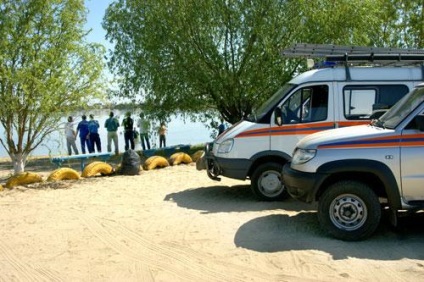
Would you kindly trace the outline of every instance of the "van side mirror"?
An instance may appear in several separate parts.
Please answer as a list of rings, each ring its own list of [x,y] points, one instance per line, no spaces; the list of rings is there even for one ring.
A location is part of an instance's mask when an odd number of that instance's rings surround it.
[[[275,123],[279,126],[281,126],[283,123],[282,115],[282,111],[280,107],[276,107],[274,110]]]
[[[420,131],[424,131],[424,117],[423,115],[419,115],[415,117],[414,120],[418,130]]]

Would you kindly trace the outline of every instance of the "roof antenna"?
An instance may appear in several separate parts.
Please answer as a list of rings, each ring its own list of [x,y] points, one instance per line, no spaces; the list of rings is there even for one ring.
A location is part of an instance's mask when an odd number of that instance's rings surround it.
[[[348,55],[346,52],[344,55],[345,60],[344,62],[346,74],[346,81],[350,81],[352,80],[351,77],[350,70],[348,64]]]

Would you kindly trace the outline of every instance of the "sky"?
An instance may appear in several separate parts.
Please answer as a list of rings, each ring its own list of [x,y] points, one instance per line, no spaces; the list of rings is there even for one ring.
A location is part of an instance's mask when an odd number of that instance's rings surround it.
[[[103,44],[106,48],[110,49],[111,45],[105,38],[106,32],[102,27],[102,23],[105,12],[108,6],[115,1],[111,0],[85,0],[85,4],[88,10],[87,21],[85,28],[87,30],[91,29],[92,31],[88,34],[87,38],[90,42],[94,42]]]
[[[111,3],[116,2],[113,0],[85,0],[85,5],[88,10],[87,17],[87,21],[85,25],[85,30],[87,31],[91,30],[86,38],[88,42],[99,43],[103,45],[106,49],[106,54],[108,54],[110,49],[113,49],[113,45],[105,38],[107,32],[102,28],[102,23],[106,10]],[[106,65],[105,73],[108,80],[113,80],[113,75],[109,71]],[[131,102],[131,99],[119,98],[121,99],[115,98],[116,102],[121,103],[126,103]],[[136,97],[139,99],[141,97]]]

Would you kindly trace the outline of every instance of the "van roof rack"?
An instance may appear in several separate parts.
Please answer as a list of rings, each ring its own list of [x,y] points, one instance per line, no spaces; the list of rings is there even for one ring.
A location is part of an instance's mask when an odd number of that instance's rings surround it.
[[[290,47],[282,50],[281,55],[288,57],[302,57],[313,58],[332,57],[342,59],[341,61],[345,61],[345,58],[355,60],[355,56],[359,56],[361,61],[367,60],[369,57],[371,60],[373,56],[378,55],[380,60],[386,60],[385,56],[390,60],[396,60],[400,57],[414,57],[413,60],[424,60],[424,50],[416,49],[389,48],[379,47],[350,46],[346,46],[329,44],[313,44],[297,43]],[[397,58],[393,58],[396,54]],[[368,54],[368,58],[365,58]]]
[[[281,51],[281,54],[286,57],[293,58],[323,58],[327,62],[333,62],[330,66],[341,64],[345,65],[347,78],[350,81],[350,74],[348,66],[355,65],[365,65],[394,66],[421,65],[423,79],[424,81],[424,50],[416,49],[389,48],[379,47],[349,46],[326,44],[315,44],[297,43],[288,48]]]

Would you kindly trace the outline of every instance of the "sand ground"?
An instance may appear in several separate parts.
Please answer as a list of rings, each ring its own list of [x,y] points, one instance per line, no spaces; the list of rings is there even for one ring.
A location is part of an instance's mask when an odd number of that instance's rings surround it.
[[[374,236],[364,242],[344,242],[330,238],[319,228],[315,206],[298,202],[291,199],[281,202],[259,202],[250,193],[248,181],[239,181],[223,178],[221,182],[211,181],[203,171],[197,171],[194,164],[144,171],[136,176],[95,177],[78,180],[36,184],[0,191],[0,281],[424,281],[424,220],[420,217],[408,218],[401,229],[394,231],[384,220]],[[46,178],[54,168],[47,165],[42,167],[31,167]],[[0,166],[0,177],[5,180],[11,172],[5,166]]]

